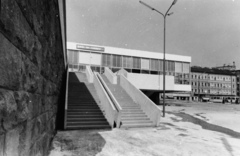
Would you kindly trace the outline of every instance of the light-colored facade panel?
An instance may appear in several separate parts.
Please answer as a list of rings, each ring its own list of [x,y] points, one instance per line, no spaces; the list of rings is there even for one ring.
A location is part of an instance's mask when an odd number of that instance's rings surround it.
[[[91,60],[91,65],[96,65],[101,66],[101,54],[93,53],[91,53],[90,60],[91,58],[90,62]]]
[[[191,85],[177,84],[175,84],[174,87],[174,91],[183,91],[190,92],[191,90]]]
[[[162,90],[163,88],[163,77],[162,75],[158,75],[142,74],[128,73],[127,75],[127,79],[134,85],[138,88],[140,89],[147,90]],[[166,75],[166,90],[174,90],[174,76],[170,76]]]
[[[91,54],[88,52],[80,52],[79,55],[79,63],[82,64],[91,64]]]

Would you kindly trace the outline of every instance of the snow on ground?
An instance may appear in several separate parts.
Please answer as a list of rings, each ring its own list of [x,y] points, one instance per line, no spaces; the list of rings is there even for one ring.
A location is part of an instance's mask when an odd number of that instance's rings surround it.
[[[240,105],[235,105],[225,104],[227,105],[208,103],[183,103],[177,106],[172,105],[165,108],[167,112],[166,117],[161,119],[161,123],[158,127],[150,128],[121,129],[105,130],[91,130],[69,131],[59,131],[53,141],[53,148],[49,156],[90,156],[94,155],[99,156],[215,156],[240,156]]]

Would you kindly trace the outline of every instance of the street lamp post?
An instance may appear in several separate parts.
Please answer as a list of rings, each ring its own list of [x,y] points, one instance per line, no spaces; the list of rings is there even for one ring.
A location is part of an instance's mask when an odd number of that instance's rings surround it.
[[[173,13],[174,12],[168,13],[170,10],[172,6],[176,4],[177,0],[174,0],[170,7],[168,9],[166,13],[164,14],[152,7],[145,3],[141,1],[138,1],[142,4],[153,11],[155,11],[163,16],[164,20],[164,39],[163,43],[164,41],[163,46],[163,117],[165,117],[165,77],[166,73],[165,64],[165,46],[166,30],[166,17],[172,15]]]

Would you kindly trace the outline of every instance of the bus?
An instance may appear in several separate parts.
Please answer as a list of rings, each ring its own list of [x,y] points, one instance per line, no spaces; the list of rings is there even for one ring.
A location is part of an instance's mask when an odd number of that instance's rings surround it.
[[[229,97],[215,96],[211,96],[210,101],[210,102],[217,103],[226,103],[239,104],[240,102],[240,101],[239,97]]]
[[[223,97],[219,96],[211,96],[210,101],[210,102],[217,103],[223,103]]]

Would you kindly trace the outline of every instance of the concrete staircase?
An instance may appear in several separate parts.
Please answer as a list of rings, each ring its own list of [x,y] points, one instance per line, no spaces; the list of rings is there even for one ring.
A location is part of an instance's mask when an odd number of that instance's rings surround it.
[[[101,76],[111,91],[113,95],[123,109],[122,112],[121,123],[122,123],[120,128],[126,128],[145,127],[153,127],[154,125],[153,123],[142,110],[140,106],[141,105],[136,104],[132,99],[126,92],[119,84],[119,81],[118,84],[111,84],[105,75],[101,75]]]
[[[70,72],[69,75],[69,80],[68,101],[67,120],[66,129],[98,129],[100,129],[111,128],[97,104],[97,101],[99,101],[94,85],[87,82],[86,75],[83,73],[78,73],[77,75],[74,73]]]

